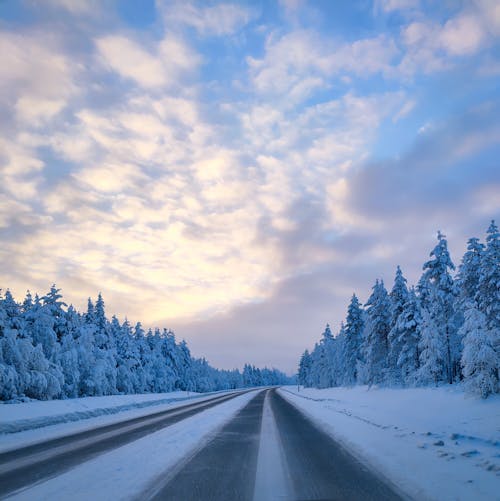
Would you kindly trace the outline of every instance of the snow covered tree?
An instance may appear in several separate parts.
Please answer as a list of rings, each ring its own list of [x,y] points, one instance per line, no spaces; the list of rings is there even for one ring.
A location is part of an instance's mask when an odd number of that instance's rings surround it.
[[[465,386],[468,391],[480,395],[483,399],[498,391],[499,375],[497,355],[493,347],[491,334],[488,330],[485,315],[478,310],[471,302],[465,311],[465,321],[461,329],[461,333],[463,337],[464,348],[461,361],[465,380]]]
[[[384,286],[383,281],[376,280],[372,293],[365,306],[366,317],[365,330],[363,349],[365,355],[365,359],[367,382],[370,386],[374,384],[379,384],[383,382],[386,376],[387,362],[389,347],[388,335],[390,330],[390,303],[388,293]]]
[[[439,358],[444,365],[442,373],[445,381],[451,384],[459,376],[461,350],[460,343],[457,333],[458,327],[458,321],[454,307],[456,297],[454,283],[450,271],[455,269],[447,248],[447,242],[444,235],[438,232],[438,243],[430,254],[432,259],[426,262],[423,266],[424,271],[420,285],[428,283],[428,296],[424,298],[423,308],[428,310],[431,318],[428,322],[425,318],[425,333],[422,338],[422,342],[430,340],[429,328],[432,324],[434,330],[433,335],[439,338],[433,345],[440,346],[443,351]],[[421,353],[425,351],[424,347]]]
[[[476,298],[478,291],[480,276],[481,262],[484,251],[484,245],[480,243],[478,238],[469,238],[468,243],[467,250],[463,257],[459,268],[457,277],[458,295],[459,306],[465,310],[465,303],[476,302]]]
[[[115,316],[109,323],[105,315],[104,301],[100,293],[95,306],[89,298],[86,314],[81,315],[71,306],[66,310],[60,291],[54,284],[48,293],[40,299],[28,293],[22,305],[16,302],[9,291],[0,296],[0,400],[8,400],[27,397],[41,399],[68,397],[109,395],[119,392],[130,393],[148,391],[170,391],[176,389],[203,391],[241,387],[244,382],[240,371],[222,371],[212,368],[205,359],[196,359],[192,357],[186,342],[176,343],[174,334],[165,328],[161,335],[159,329],[149,330],[146,337],[140,321],[133,330],[127,320],[122,326]],[[249,366],[252,385],[287,383],[292,381],[276,369],[259,369],[253,366]]]
[[[81,321],[75,309],[70,305],[66,313],[66,319],[65,323],[66,329],[64,334],[60,340],[61,347],[58,351],[58,364],[64,377],[63,388],[63,392],[66,397],[75,398],[79,396],[80,384],[80,372],[78,354],[78,340]]]
[[[89,315],[88,324],[94,326],[94,345],[95,371],[101,381],[101,385],[99,385],[98,391],[104,395],[113,394],[117,392],[116,386],[117,382],[117,357],[115,341],[110,332],[110,325],[105,314],[105,304],[101,293],[99,293],[94,307],[89,307],[92,313]]]
[[[486,244],[486,248],[482,257],[481,262],[478,284],[478,292],[477,297],[479,309],[485,314],[488,328],[500,327],[500,234],[497,226],[493,220],[487,231]]]
[[[494,220],[491,223],[487,231],[486,244],[486,248],[482,256],[479,277],[478,289],[476,297],[478,308],[486,317],[486,326],[489,331],[492,338],[492,343],[497,355],[497,363],[500,367],[500,234]]]
[[[391,385],[396,385],[401,383],[402,377],[400,367],[398,363],[399,356],[403,347],[403,339],[401,339],[401,335],[399,318],[403,312],[408,298],[408,290],[406,285],[407,281],[404,277],[402,272],[400,266],[397,266],[396,274],[393,287],[389,295],[390,303],[390,330],[388,335],[389,349],[386,374],[386,382]]]
[[[419,347],[422,324],[421,310],[413,287],[408,293],[407,299],[393,329],[393,335],[397,335],[397,344],[400,348],[397,364],[404,384],[409,385],[414,385],[420,365],[420,356]]]
[[[333,367],[334,345],[335,341],[331,332],[329,324],[327,324],[320,341],[315,350],[316,361],[315,364],[315,370],[317,381],[317,388],[323,388],[332,387],[334,382],[333,379]]]
[[[65,313],[63,307],[68,306],[61,299],[63,298],[59,290],[54,283],[47,294],[41,298],[43,305],[43,310],[51,316],[53,320],[53,329],[59,342],[65,331]]]
[[[309,386],[309,381],[311,366],[311,357],[307,348],[302,355],[300,359],[299,365],[298,376],[299,384],[305,386]]]
[[[345,327],[345,336],[343,344],[343,353],[344,367],[343,384],[348,385],[354,385],[358,377],[358,364],[361,359],[361,353],[362,335],[364,327],[363,311],[360,305],[358,298],[353,294],[348,310]]]
[[[445,343],[445,338],[441,335],[435,333],[439,333],[439,326],[436,325],[434,317],[429,313],[427,309],[422,309],[421,339],[419,344],[420,354],[420,366],[416,378],[417,383],[424,386],[432,384],[437,385],[447,377],[444,358],[447,353]]]

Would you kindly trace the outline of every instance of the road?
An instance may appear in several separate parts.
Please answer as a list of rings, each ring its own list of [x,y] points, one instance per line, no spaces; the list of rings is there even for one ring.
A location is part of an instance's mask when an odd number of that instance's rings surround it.
[[[308,500],[398,500],[406,497],[364,465],[327,434],[316,426],[274,389],[260,390],[224,424],[202,445],[144,487],[137,499],[225,501]],[[53,441],[19,451],[0,455],[0,494],[12,493],[21,487],[59,474],[108,450],[137,439],[231,399],[237,398],[238,394],[230,394],[127,422]],[[36,496],[36,486],[32,491]]]

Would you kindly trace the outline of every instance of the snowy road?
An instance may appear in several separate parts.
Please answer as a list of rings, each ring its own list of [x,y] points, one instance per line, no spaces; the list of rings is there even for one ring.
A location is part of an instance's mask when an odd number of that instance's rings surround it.
[[[167,475],[163,485],[156,485],[142,494],[141,499],[170,500],[206,500],[221,501],[252,500],[256,501],[277,500],[394,500],[402,498],[327,435],[319,429],[292,405],[282,398],[274,389],[261,391],[223,427],[207,445],[196,454]]]
[[[94,499],[230,500],[264,501],[269,500],[386,500],[401,499],[401,495],[342,448],[328,435],[319,429],[274,389],[266,389],[238,395],[223,395],[200,403],[187,405],[135,423],[97,430],[95,437],[89,432],[67,442],[51,441],[52,447],[37,446],[9,458],[5,454],[1,456],[0,491],[4,497],[9,492],[14,499]]]

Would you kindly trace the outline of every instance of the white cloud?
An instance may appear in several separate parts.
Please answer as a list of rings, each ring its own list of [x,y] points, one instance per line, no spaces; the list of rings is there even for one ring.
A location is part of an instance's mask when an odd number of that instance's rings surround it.
[[[44,3],[57,8],[63,9],[74,15],[96,15],[100,14],[103,6],[103,2],[99,0],[84,0],[86,1],[78,0],[45,0]]]
[[[500,9],[496,10],[489,2],[483,2],[477,1],[477,8],[468,7],[446,21],[442,24],[432,20],[423,18],[412,22],[403,28],[401,32],[401,40],[406,49],[405,55],[398,69],[405,75],[412,75],[422,71],[429,73],[450,69],[456,62],[457,58],[475,55],[482,49],[492,43],[493,39],[500,31]]]
[[[476,8],[484,24],[490,35],[495,36],[500,36],[500,3],[496,0],[473,0],[473,4]]]
[[[235,33],[250,22],[256,16],[256,10],[244,6],[232,3],[220,3],[209,6],[197,6],[190,2],[183,2],[165,3],[161,2],[160,7],[164,14],[164,20],[168,29],[172,29],[179,24],[195,28],[201,35],[208,36],[212,35],[217,36],[230,35]]]
[[[125,193],[136,186],[141,184],[149,179],[137,166],[121,163],[119,164],[99,164],[98,166],[90,168],[86,167],[74,173],[73,176],[80,181],[87,184],[88,186],[97,191],[107,193]]]
[[[58,99],[38,99],[32,96],[24,96],[19,98],[15,105],[16,113],[20,121],[31,125],[43,123],[45,120],[49,120],[55,116],[65,107],[66,103],[64,100]]]
[[[164,86],[169,82],[169,78],[160,60],[134,42],[123,36],[114,35],[116,36],[108,36],[98,39],[96,43],[99,52],[111,69],[115,71],[123,77],[132,79],[144,87],[151,87]]]
[[[413,9],[417,9],[420,5],[420,0],[375,0],[376,9],[377,8],[385,12],[389,12]]]
[[[136,42],[122,35],[111,35],[96,39],[97,49],[105,64],[122,77],[131,79],[141,86],[147,88],[163,87],[177,83],[180,75],[195,68],[199,63],[199,58],[182,40],[167,35],[158,46],[148,50]]]
[[[415,100],[411,99],[405,102],[401,108],[394,116],[392,120],[395,123],[410,114],[417,104]]]
[[[451,55],[466,55],[475,53],[483,44],[486,38],[486,33],[484,27],[476,16],[462,14],[446,22],[439,36],[440,45]]]
[[[13,108],[13,114],[26,127],[37,127],[52,118],[66,106],[70,98],[79,92],[78,87],[73,80],[78,71],[76,67],[64,53],[61,48],[62,42],[54,34],[48,34],[41,39],[36,35],[25,33],[16,33],[0,30],[0,53],[2,53],[2,63],[0,67],[0,105],[8,109]]]
[[[302,101],[316,90],[330,85],[328,79],[345,76],[346,73],[365,78],[378,73],[390,73],[392,61],[399,54],[395,44],[390,38],[383,35],[373,38],[357,40],[351,43],[338,45],[314,32],[305,30],[296,30],[281,36],[273,34],[267,38],[265,56],[261,59],[247,58],[250,74],[255,88],[259,93],[284,95],[294,103]]]

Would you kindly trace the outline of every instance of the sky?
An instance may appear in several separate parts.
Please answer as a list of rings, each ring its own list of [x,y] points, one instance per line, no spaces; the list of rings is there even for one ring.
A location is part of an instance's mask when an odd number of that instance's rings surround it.
[[[294,372],[301,353],[319,339],[327,321],[337,332],[353,291],[365,302],[377,277],[390,289],[398,263],[410,283],[416,283],[440,230],[447,236],[453,261],[458,265],[469,237],[483,238],[491,218],[500,219],[500,2],[493,0],[382,0],[330,1],[272,0],[225,2],[129,0],[0,0],[0,287],[22,301],[27,289],[43,294],[56,282],[66,301],[84,310],[88,298],[102,291],[108,315],[174,330],[178,339],[186,339],[192,352],[220,368],[240,367],[247,362]]]

